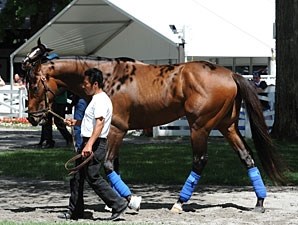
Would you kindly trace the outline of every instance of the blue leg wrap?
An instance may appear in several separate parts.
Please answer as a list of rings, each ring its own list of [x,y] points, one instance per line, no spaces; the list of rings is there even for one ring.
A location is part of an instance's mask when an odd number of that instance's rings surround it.
[[[112,187],[118,192],[121,197],[126,197],[131,195],[131,192],[128,186],[124,183],[119,175],[114,171],[113,172],[107,175],[107,177],[110,182]]]
[[[179,199],[183,202],[187,202],[190,198],[196,186],[197,185],[200,178],[200,175],[192,171],[186,181],[180,193],[180,195]]]
[[[253,167],[253,168],[248,169],[248,174],[253,186],[255,192],[257,197],[259,198],[263,198],[264,199],[267,195],[266,188],[264,184],[259,171],[257,167]]]

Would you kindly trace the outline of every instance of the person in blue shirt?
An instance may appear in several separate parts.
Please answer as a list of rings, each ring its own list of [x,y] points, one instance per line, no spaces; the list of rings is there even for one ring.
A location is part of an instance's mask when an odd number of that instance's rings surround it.
[[[79,121],[83,121],[82,120],[84,116],[85,110],[88,104],[86,100],[76,95],[73,95],[72,98],[72,104],[74,107],[74,119]],[[80,148],[82,144],[83,141],[81,135],[81,126],[77,125],[76,125],[73,127],[74,131],[74,138],[75,144],[74,142],[75,151],[77,152]]]

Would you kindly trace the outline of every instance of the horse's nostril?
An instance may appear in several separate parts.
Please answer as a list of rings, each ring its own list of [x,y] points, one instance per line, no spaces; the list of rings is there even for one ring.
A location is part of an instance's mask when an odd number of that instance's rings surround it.
[[[27,119],[32,126],[37,126],[38,124],[38,123],[34,118],[34,117],[29,116]]]
[[[40,120],[39,125],[44,125],[48,122],[47,121],[46,119],[41,119],[41,122]]]

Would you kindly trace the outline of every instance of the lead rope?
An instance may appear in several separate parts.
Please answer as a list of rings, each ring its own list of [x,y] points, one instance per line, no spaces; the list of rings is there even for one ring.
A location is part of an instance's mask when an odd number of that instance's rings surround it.
[[[69,175],[75,174],[77,172],[90,161],[93,157],[93,152],[86,158],[84,158],[82,163],[75,167],[71,168],[68,167],[68,163],[69,164],[76,161],[78,159],[82,157],[82,155],[80,154],[75,155],[75,156],[68,160],[65,164],[65,169],[69,171]],[[56,117],[64,121],[66,119],[62,117],[61,116],[50,109],[47,111]],[[73,125],[71,128],[72,139],[73,141],[73,146],[74,152],[76,152],[75,145],[74,136]]]
[[[72,125],[71,127],[72,142],[73,151],[76,152],[77,152],[77,149],[75,147],[74,132],[74,129]],[[62,120],[63,121],[66,119],[62,117],[61,116],[50,109],[48,109],[48,112],[52,114],[54,116]]]

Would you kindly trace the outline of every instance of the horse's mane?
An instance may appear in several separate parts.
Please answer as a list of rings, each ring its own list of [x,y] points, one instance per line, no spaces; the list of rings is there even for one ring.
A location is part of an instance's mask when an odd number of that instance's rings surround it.
[[[63,56],[56,59],[67,59],[82,60],[86,60],[103,61],[115,61],[119,63],[120,62],[134,62],[143,63],[140,61],[136,60],[132,58],[126,57],[122,57],[112,58],[97,56]]]

